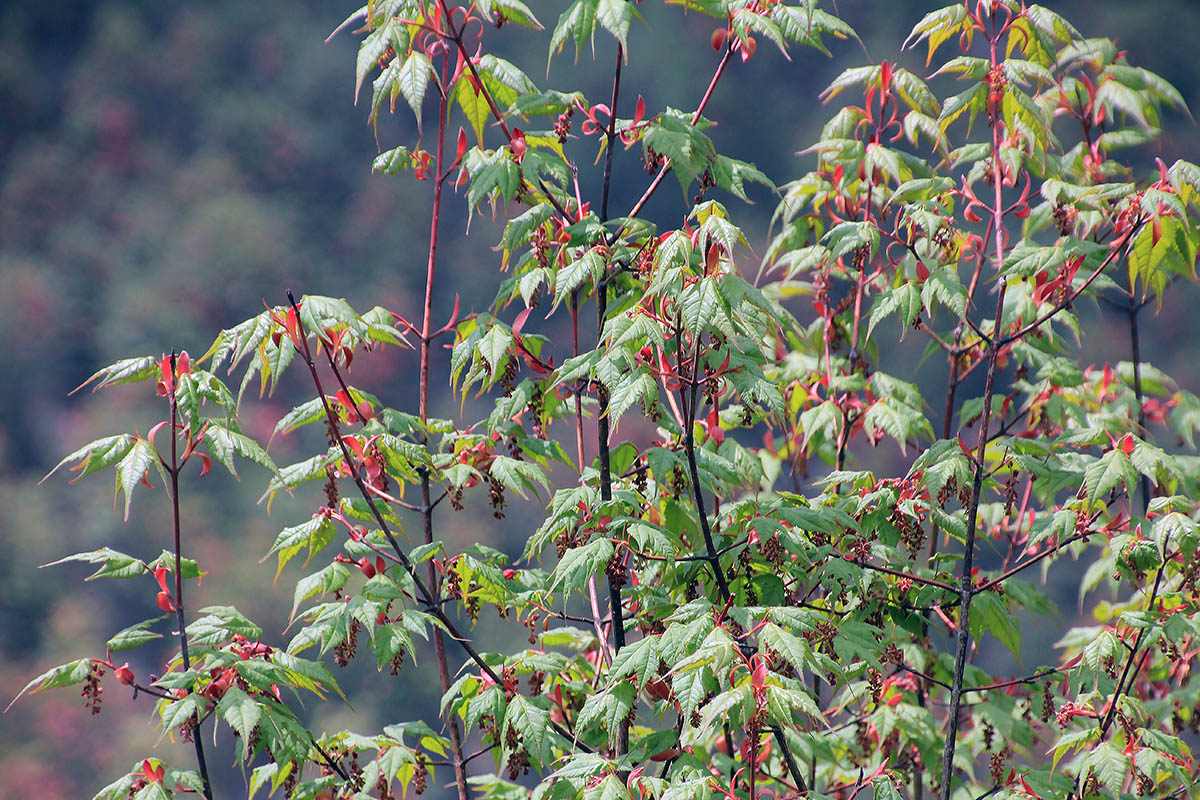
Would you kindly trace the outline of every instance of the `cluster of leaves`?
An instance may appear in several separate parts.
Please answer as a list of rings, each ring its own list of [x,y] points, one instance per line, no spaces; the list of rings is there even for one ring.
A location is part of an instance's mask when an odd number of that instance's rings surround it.
[[[95,683],[103,670],[156,699],[162,728],[195,742],[198,770],[170,770],[148,759],[97,797],[161,797],[188,788],[211,795],[198,729],[220,719],[241,739],[251,787],[301,797],[391,797],[394,787],[424,789],[430,769],[451,768],[459,794],[506,798],[757,798],[759,792],[816,798],[885,797],[1185,797],[1198,773],[1184,732],[1200,728],[1200,692],[1189,678],[1197,651],[1198,458],[1177,451],[1195,446],[1200,400],[1140,357],[1138,316],[1181,279],[1195,280],[1200,168],[1180,161],[1143,180],[1114,156],[1154,137],[1160,108],[1183,106],[1169,84],[1047,9],[1007,0],[953,5],[924,17],[909,39],[927,50],[928,81],[888,61],[843,72],[824,93],[860,95],[836,110],[811,148],[817,168],[780,187],[773,235],[755,269],[748,241],[715,190],[744,200],[747,181],[777,187],[752,165],[716,152],[703,111],[723,72],[768,41],[782,50],[854,35],[847,24],[807,3],[686,0],[681,6],[716,18],[714,74],[697,108],[651,111],[623,96],[620,76],[637,7],[626,0],[574,0],[550,34],[550,58],[607,30],[617,49],[611,97],[595,104],[579,92],[541,90],[513,64],[483,51],[483,25],[543,27],[521,0],[481,0],[472,5],[394,0],[369,3],[346,22],[363,26],[355,84],[371,83],[371,118],[403,97],[417,114],[437,100],[437,149],[401,145],[378,156],[374,168],[433,182],[429,280],[433,284],[442,186],[464,186],[467,203],[509,215],[498,249],[504,276],[491,309],[434,329],[429,301],[420,320],[312,295],[269,310],[220,335],[198,368],[177,357],[123,361],[92,376],[97,386],[153,380],[168,402],[169,456],[151,434],[101,438],[63,459],[85,476],[112,466],[125,500],[156,471],[178,508],[180,470],[192,456],[234,470],[235,455],[270,471],[265,498],[322,479],[325,502],[271,545],[280,570],[303,551],[313,571],[296,582],[291,640],[267,644],[262,629],[228,606],[201,608],[185,626],[182,581],[200,574],[175,546],[151,563],[107,549],[70,557],[101,565],[94,577],[156,578],[159,608],[177,616],[181,650],[162,676],[143,682],[110,654],[157,638],[153,619],[116,634],[105,658],[76,661],[35,678],[29,690]],[[396,723],[373,735],[309,731],[288,704],[294,694],[341,695],[325,659],[344,666],[365,645],[381,671],[399,672],[418,649],[431,639],[443,692],[440,720]],[[283,468],[237,426],[238,400],[257,375],[264,392],[297,360],[308,369],[317,395],[280,419],[275,434],[322,424],[328,447]],[[1100,624],[1068,627],[1056,656],[1020,676],[995,675],[993,638],[1021,662],[1023,619],[1060,614],[1043,590],[1065,555],[1086,563],[1078,594]],[[517,559],[481,544],[453,553],[434,534],[448,507],[484,502],[500,517],[511,495],[544,501],[546,514]],[[356,354],[387,344],[416,350],[422,389],[418,413],[396,410],[345,381]],[[1071,339],[1086,335],[1077,306],[1095,297],[1129,328],[1133,360],[1081,369]],[[453,337],[449,367],[457,391],[490,397],[492,412],[478,423],[429,416],[427,374],[442,337]],[[919,337],[946,361],[945,410],[932,414],[917,385],[883,369]],[[628,215],[609,217],[608,190],[618,143],[640,151],[652,180]],[[528,649],[481,653],[461,626],[489,607],[529,628]],[[690,199],[673,228],[657,226],[639,213],[670,172]],[[572,153],[598,147],[606,169],[596,208],[584,199]],[[542,304],[576,331],[570,342],[524,330]],[[594,335],[580,345],[581,311],[596,308]],[[934,91],[947,75],[967,87],[943,100]],[[244,375],[236,396],[217,370]],[[446,152],[452,120],[461,117],[454,153]],[[401,540],[418,519],[424,541]],[[965,397],[978,372],[984,393]]]

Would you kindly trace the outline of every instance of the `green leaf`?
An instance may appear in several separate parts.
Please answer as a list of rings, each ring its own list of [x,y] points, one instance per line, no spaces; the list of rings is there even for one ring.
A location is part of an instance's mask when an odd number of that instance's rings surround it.
[[[523,499],[527,499],[526,490],[540,486],[548,492],[553,492],[552,487],[544,471],[536,464],[502,455],[495,455],[490,466],[490,474],[500,481],[505,488],[515,492]]]
[[[705,277],[685,288],[679,300],[679,306],[685,329],[694,336],[698,336],[708,330],[709,326],[713,325],[719,316],[724,317],[720,302],[716,280],[710,277]],[[721,328],[727,328],[729,323],[727,317],[724,325],[716,325]]]
[[[419,128],[421,123],[421,107],[430,81],[434,73],[433,66],[428,56],[418,50],[413,50],[405,60],[400,70],[396,80],[400,90],[415,114]]]
[[[549,68],[549,61],[556,53],[560,53],[568,38],[574,39],[577,59],[580,49],[585,41],[592,42],[596,21],[597,8],[599,0],[575,0],[560,16],[557,24],[551,36],[547,64]]]
[[[585,700],[576,722],[579,729],[585,729],[596,723],[600,723],[605,732],[618,731],[622,722],[628,715],[636,700],[636,691],[633,685],[623,680],[601,692],[589,695]]]
[[[326,547],[334,538],[336,530],[331,520],[322,514],[314,516],[308,521],[295,526],[284,528],[278,535],[266,557],[278,553],[278,565],[275,577],[277,581],[285,564],[303,548],[308,546],[308,556],[303,566],[307,566],[312,557]]]
[[[608,677],[609,681],[619,681],[628,676],[635,676],[635,686],[638,693],[644,688],[647,682],[656,672],[661,662],[658,646],[659,638],[655,636],[648,636],[621,649],[613,658]]]
[[[702,732],[707,732],[718,723],[727,723],[735,727],[740,726],[748,716],[753,703],[751,688],[747,683],[740,686],[727,690],[717,695],[705,706],[702,712],[702,722],[700,728]]]
[[[356,103],[362,84],[369,73],[378,66],[378,62],[392,44],[393,28],[397,23],[390,18],[383,24],[365,37],[360,45],[356,58],[355,79],[355,90],[354,94]]]
[[[459,105],[476,136],[477,142],[483,147],[483,133],[484,127],[491,112],[481,90],[477,92],[468,76],[470,73],[464,71],[451,90],[452,97]]]
[[[640,401],[649,409],[655,405],[659,396],[659,385],[645,369],[640,368],[632,372],[627,373],[618,385],[612,389],[607,414],[611,420],[617,420],[636,403]]]
[[[1129,759],[1112,740],[1106,740],[1099,743],[1088,753],[1083,762],[1085,767],[1090,767],[1092,772],[1113,797],[1119,796],[1126,779],[1129,767]]]
[[[921,292],[922,301],[928,311],[932,313],[934,299],[951,309],[957,319],[965,315],[967,296],[967,292],[959,280],[957,274],[950,267],[938,267],[933,271],[922,285]]]
[[[588,578],[602,572],[612,557],[614,551],[612,542],[606,538],[600,537],[582,546],[567,550],[555,569],[551,589],[555,590],[561,587],[568,592],[581,588]]]
[[[140,622],[125,628],[112,636],[106,644],[106,649],[111,652],[133,649],[156,639],[163,638],[161,634],[146,629],[165,618],[161,616]]]
[[[274,783],[273,778],[280,772],[280,764],[272,762],[257,767],[252,771],[248,788],[248,800],[252,800],[259,790],[270,780]],[[290,772],[290,765],[289,763],[287,771]],[[273,784],[272,793],[276,787]]]
[[[148,571],[144,561],[106,547],[93,551],[75,554],[47,564],[42,566],[53,566],[72,561],[79,561],[103,564],[100,568],[85,580],[91,580],[97,578],[128,578],[140,576]]]
[[[232,606],[206,606],[196,612],[203,615],[187,625],[187,633],[196,643],[204,645],[215,645],[223,643],[237,634],[251,640],[259,640],[263,634],[262,628],[252,622]]]
[[[867,248],[869,254],[877,253],[879,246],[879,232],[873,223],[863,222],[843,222],[834,227],[825,235],[821,241],[830,251],[830,259],[836,259],[863,248]]]
[[[772,190],[776,188],[774,183],[762,172],[751,164],[719,154],[713,159],[711,167],[713,178],[717,186],[729,192],[744,201],[750,202],[745,190],[745,182],[749,181],[763,185]]]
[[[538,30],[543,30],[543,26],[526,4],[518,0],[489,0],[493,15],[502,16],[504,20]]]
[[[335,562],[330,564],[321,570],[298,581],[295,587],[293,605],[289,618],[294,619],[300,603],[314,596],[331,592],[342,588],[350,577],[349,571],[343,564]]]
[[[540,764],[547,764],[550,756],[550,721],[548,712],[536,706],[521,694],[516,694],[509,702],[504,718],[505,725],[511,727],[521,738],[523,745]]]
[[[895,311],[898,316],[901,327],[901,339],[919,315],[922,307],[921,291],[916,283],[909,282],[887,290],[873,303],[869,318],[867,338],[870,338],[878,322]]]
[[[92,391],[111,386],[125,383],[138,382],[158,377],[160,373],[160,365],[158,360],[150,356],[124,359],[102,368],[94,373],[90,377],[71,392],[73,393],[94,382],[96,383]]]
[[[272,459],[257,442],[241,433],[230,429],[218,423],[210,422],[203,438],[202,442],[209,455],[228,470],[235,477],[239,478],[234,461],[234,455],[265,467],[278,479],[282,480],[282,475]]]
[[[1128,457],[1117,447],[1102,455],[1100,459],[1089,464],[1084,470],[1084,487],[1088,494],[1089,501],[1093,502],[1110,491],[1121,483],[1126,492],[1130,492],[1137,483],[1137,470]]]
[[[98,439],[83,446],[65,457],[39,481],[39,485],[46,480],[65,464],[76,461],[81,462],[70,470],[79,471],[79,475],[72,479],[72,483],[112,465],[125,457],[137,441],[137,437],[129,434],[119,434]]]
[[[372,171],[390,175],[394,175],[412,168],[419,162],[407,147],[400,146],[384,152],[374,158],[372,165]]]
[[[71,686],[82,682],[89,676],[91,669],[92,659],[84,658],[61,665],[48,670],[27,683],[8,706],[6,711],[25,693],[35,694],[44,690]]]
[[[164,732],[168,733],[204,713],[206,706],[206,699],[198,693],[190,693],[178,700],[165,702],[159,709],[159,714]]]
[[[981,81],[974,86],[957,95],[946,100],[938,117],[938,125],[943,137],[950,125],[966,111],[970,110],[970,118],[973,122],[975,115],[985,109],[987,96],[987,84]]]
[[[217,711],[226,721],[242,738],[244,744],[248,749],[250,736],[262,715],[262,708],[260,704],[246,693],[236,686],[230,686],[218,704]]]
[[[156,451],[150,441],[139,437],[133,443],[126,455],[117,463],[116,470],[117,490],[125,495],[124,519],[128,521],[133,491],[136,486],[149,476],[149,470],[153,465],[162,480],[166,480],[165,471]]]
[[[487,332],[478,343],[476,350],[487,364],[493,376],[498,376],[509,356],[509,350],[512,345],[514,338],[511,331],[507,326],[500,324],[494,324],[488,328]]]
[[[984,629],[993,634],[1009,651],[1019,664],[1021,660],[1021,636],[1012,614],[995,594],[990,592],[982,592],[972,599],[970,620],[973,637],[980,638]]]
[[[595,13],[596,20],[615,37],[622,46],[627,50],[627,38],[631,22],[635,12],[633,5],[629,0],[597,0]]]
[[[604,272],[605,264],[603,257],[596,248],[590,248],[577,258],[558,270],[555,280],[554,303],[554,309],[575,290],[588,280],[599,281]]]
[[[276,425],[272,434],[272,440],[276,435],[289,433],[299,428],[325,419],[326,415],[322,398],[316,397],[294,408],[281,418]]]

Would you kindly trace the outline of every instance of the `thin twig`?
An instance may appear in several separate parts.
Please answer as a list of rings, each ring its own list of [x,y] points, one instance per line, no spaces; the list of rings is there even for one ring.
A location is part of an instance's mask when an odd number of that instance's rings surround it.
[[[733,45],[732,40],[725,49],[723,56],[716,69],[696,110],[691,117],[691,122],[693,126],[698,122],[713,93],[718,82],[729,62],[733,52]],[[637,216],[657,190],[671,169],[671,165],[668,160],[660,169],[650,184],[625,217],[631,219]],[[609,246],[615,243],[620,237],[624,230],[624,224],[608,237]]]

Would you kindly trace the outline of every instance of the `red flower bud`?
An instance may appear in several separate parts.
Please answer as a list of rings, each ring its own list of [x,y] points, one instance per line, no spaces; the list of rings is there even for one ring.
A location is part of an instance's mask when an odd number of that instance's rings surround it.
[[[360,570],[368,579],[373,578],[376,573],[376,567],[364,556],[358,560],[357,564]]]
[[[525,136],[522,130],[518,128],[514,128],[512,132],[512,138],[510,144],[510,149],[514,161],[519,164],[524,158],[527,148]]]
[[[156,603],[161,610],[168,613],[177,610],[170,593],[165,591],[158,592],[156,599]]]
[[[114,674],[119,683],[126,685],[133,685],[135,676],[133,672],[129,667],[127,661],[121,666],[114,670]]]
[[[728,33],[727,28],[716,28],[711,35],[711,44],[714,50],[719,51],[725,46]]]

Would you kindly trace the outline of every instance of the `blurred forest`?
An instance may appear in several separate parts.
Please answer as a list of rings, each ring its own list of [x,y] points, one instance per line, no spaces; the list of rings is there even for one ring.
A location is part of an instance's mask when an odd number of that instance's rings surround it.
[[[65,555],[106,545],[151,557],[167,544],[169,507],[160,493],[141,492],[127,524],[113,508],[111,479],[101,476],[71,487],[58,475],[39,487],[36,482],[67,452],[100,435],[152,427],[166,409],[144,386],[67,396],[96,369],[119,358],[187,349],[195,356],[204,352],[218,331],[284,300],[284,290],[344,296],[358,309],[383,306],[415,314],[424,277],[430,183],[370,175],[371,158],[416,122],[405,105],[373,128],[352,101],[355,38],[347,34],[322,42],[353,8],[329,2],[266,0],[182,4],[136,0],[50,4],[19,2],[0,5],[0,310],[0,658],[0,700],[5,706],[27,680],[53,664],[101,653],[112,632],[154,613],[153,591],[141,581],[85,583],[81,565],[37,569]],[[838,0],[837,9],[864,41],[835,43],[832,59],[797,49],[789,62],[767,46],[728,74],[708,112],[717,147],[782,182],[803,171],[796,153],[813,140],[827,115],[817,94],[844,67],[893,58],[912,25],[937,4],[902,0]],[[155,744],[149,697],[131,704],[110,680],[103,716],[94,720],[72,690],[24,698],[0,719],[0,797],[87,798]],[[270,512],[256,503],[266,478],[247,465],[239,482],[216,475],[184,482],[185,547],[210,573],[192,594],[192,604],[235,603],[281,644],[297,565],[271,585],[272,566],[259,563],[280,528],[309,517],[312,496],[279,497]],[[1198,110],[1200,7],[1194,0],[1052,2],[1085,35],[1114,36],[1134,63],[1167,77]],[[656,106],[694,107],[715,56],[707,44],[714,20],[692,14],[681,28],[660,21],[683,12],[653,0],[639,6],[647,25],[635,25],[624,87]],[[362,730],[436,711],[435,682],[423,678],[424,659],[393,680],[358,662],[339,675],[354,705],[311,708],[320,725]],[[437,307],[447,315],[456,292],[467,311],[485,309],[496,287],[498,223],[479,213],[469,224],[462,202],[447,203]],[[583,87],[591,102],[607,102],[613,46],[603,35],[575,66],[568,51],[546,70],[545,38],[514,26],[484,34],[544,88]],[[1145,356],[1193,392],[1200,392],[1200,291],[1191,285],[1176,288],[1142,333]],[[415,393],[415,354],[391,349],[354,364],[354,381],[395,407],[408,408]],[[502,523],[485,510],[440,517],[452,548],[479,539],[518,554],[531,514],[516,506]],[[308,387],[291,374],[273,398],[247,398],[243,424],[262,439]],[[1175,114],[1164,121],[1164,141],[1143,153],[1146,175],[1156,154],[1200,162],[1200,131],[1192,119]],[[637,152],[617,153],[616,208],[628,207],[646,185]],[[753,207],[724,197],[760,252],[774,201],[761,190]],[[212,766],[221,798],[245,795],[225,741]],[[1085,346],[1096,363],[1129,359],[1120,329],[1108,341],[1102,328]],[[134,652],[139,676],[158,670],[175,649],[166,641]],[[686,209],[678,192],[662,191],[650,212],[673,221]],[[434,412],[453,417],[460,406],[436,376]],[[944,363],[933,359],[910,370],[931,385],[944,378]],[[552,26],[563,3],[530,2],[543,22]],[[282,465],[298,447],[286,437],[273,442],[271,454]],[[190,766],[190,753],[163,742],[155,752]],[[597,187],[590,154],[580,154],[584,190]],[[483,640],[504,635],[493,618],[482,620]],[[904,53],[899,60],[923,72],[923,55]],[[1073,609],[1075,588],[1065,586],[1060,600]]]

